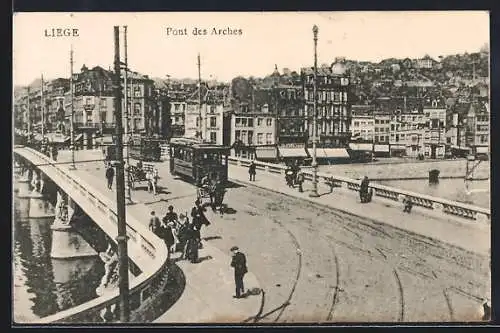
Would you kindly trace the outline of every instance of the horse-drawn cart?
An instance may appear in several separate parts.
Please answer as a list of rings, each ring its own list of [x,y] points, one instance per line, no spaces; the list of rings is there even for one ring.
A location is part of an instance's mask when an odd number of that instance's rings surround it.
[[[214,211],[218,208],[221,214],[223,213],[223,204],[224,196],[226,191],[222,183],[218,183],[210,185],[201,186],[197,188],[197,198],[201,206],[210,205]]]
[[[151,192],[151,189],[156,195],[157,183],[159,177],[158,173],[158,169],[151,164],[144,163],[144,165],[140,165],[136,166],[132,165],[129,166],[128,171],[131,189],[136,190],[136,184],[145,182],[148,187],[148,191]]]

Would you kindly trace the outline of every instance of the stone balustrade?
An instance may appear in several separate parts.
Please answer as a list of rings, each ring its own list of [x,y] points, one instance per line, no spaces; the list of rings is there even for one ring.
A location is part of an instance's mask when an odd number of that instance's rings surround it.
[[[398,202],[403,206],[403,200],[410,199],[414,206],[418,206],[430,210],[439,211],[444,214],[457,216],[465,219],[477,221],[489,221],[491,217],[491,211],[485,208],[422,194],[377,184],[372,183],[368,186],[374,190],[374,198],[379,197]],[[329,174],[317,172],[318,182],[323,182],[332,188],[335,187],[340,187],[359,192],[361,180],[352,179],[345,177],[337,176],[333,176]],[[256,166],[257,170],[262,170],[272,173],[284,174],[286,166],[262,162],[253,160]],[[246,167],[252,162],[252,160],[232,157],[228,158],[230,164]],[[302,168],[306,181],[312,181],[312,170],[307,167]]]
[[[147,307],[161,290],[167,280],[169,256],[165,243],[134,217],[129,214],[126,216],[128,241],[128,252],[130,260],[138,266],[141,271],[139,275],[130,281],[130,301],[131,321],[141,316],[141,312]],[[53,160],[41,153],[28,148],[15,148],[14,153],[19,155],[36,165],[46,175],[50,178],[82,208],[113,240],[117,237],[117,227],[116,202],[105,197],[99,197],[92,186],[75,177],[68,171],[55,164]],[[97,322],[101,321],[105,312],[115,312],[115,318],[118,318],[117,307],[119,303],[119,292],[118,289],[106,292],[102,296],[80,305],[40,319],[37,323],[74,323]]]

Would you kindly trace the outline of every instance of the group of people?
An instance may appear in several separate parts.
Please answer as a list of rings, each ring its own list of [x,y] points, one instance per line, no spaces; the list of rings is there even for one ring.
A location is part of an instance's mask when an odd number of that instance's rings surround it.
[[[174,207],[170,205],[166,214],[161,220],[152,210],[149,226],[150,230],[160,238],[164,240],[170,254],[177,252],[182,252],[181,259],[186,259],[193,263],[198,262],[198,250],[202,247],[201,238],[201,227],[204,225],[208,226],[210,223],[206,217],[203,209],[197,199],[194,206],[191,210],[190,217],[183,213],[178,215],[174,210]]]
[[[222,205],[225,192],[224,183],[218,178],[213,182],[208,174],[202,178],[201,183],[201,187],[205,192],[209,194],[210,198],[210,205],[214,211],[215,211],[218,206],[221,214],[223,214]]]
[[[286,182],[289,187],[294,188],[295,185],[298,185],[298,188],[299,192],[303,192],[303,183],[305,179],[304,174],[301,172],[300,167],[298,163],[292,163],[291,165],[287,165],[287,169],[285,171],[285,178]]]

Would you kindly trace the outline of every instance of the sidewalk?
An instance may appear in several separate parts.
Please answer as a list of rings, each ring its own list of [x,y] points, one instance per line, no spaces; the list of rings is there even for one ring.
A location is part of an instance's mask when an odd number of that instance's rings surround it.
[[[345,189],[335,188],[331,194],[329,188],[320,182],[318,184],[318,192],[321,196],[317,198],[309,197],[311,182],[304,182],[304,192],[300,193],[297,189],[289,188],[286,184],[283,175],[275,174],[257,170],[256,181],[251,183],[248,179],[248,169],[240,166],[229,165],[229,175],[231,180],[303,199],[348,213],[367,218],[411,232],[448,243],[479,254],[489,255],[491,237],[489,224],[474,221],[460,220],[452,216],[448,218],[441,214],[414,206],[411,214],[404,213],[401,204],[390,200],[377,197],[370,204],[360,204],[357,192]]]
[[[176,262],[183,272],[186,282],[185,288],[180,298],[163,314],[154,321],[160,323],[229,323],[242,322],[246,319],[257,314],[261,305],[261,295],[253,295],[240,299],[234,299],[234,280],[233,271],[230,265],[231,259],[229,255],[222,252],[205,241],[199,252],[200,263],[195,264],[185,261]],[[177,212],[189,211],[195,199],[195,189],[188,191],[181,189],[182,195],[176,190],[170,190],[172,195],[161,194],[155,197],[146,190],[132,191],[134,204],[127,206],[127,214],[131,214],[146,225],[149,221],[150,211],[155,210],[160,218],[165,212],[168,205],[172,204]],[[116,197],[115,184],[113,184],[113,192],[108,189],[103,179],[104,167],[98,162],[78,163],[78,169],[71,172],[89,183],[100,193],[113,199]],[[245,290],[261,290],[258,281],[254,274],[250,272],[245,275]]]

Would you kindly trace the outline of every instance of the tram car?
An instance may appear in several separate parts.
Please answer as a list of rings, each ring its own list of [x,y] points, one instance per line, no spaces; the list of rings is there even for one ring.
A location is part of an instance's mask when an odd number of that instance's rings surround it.
[[[129,156],[135,159],[143,161],[161,161],[161,146],[165,141],[161,139],[139,135],[135,135],[137,136],[132,136],[129,142]]]
[[[207,175],[211,181],[219,180],[222,184],[226,184],[228,179],[228,156],[230,152],[230,147],[213,144],[209,143],[205,143],[199,140],[187,138],[172,138],[170,141],[170,171],[172,175],[181,176],[193,182],[200,187],[201,181]]]

